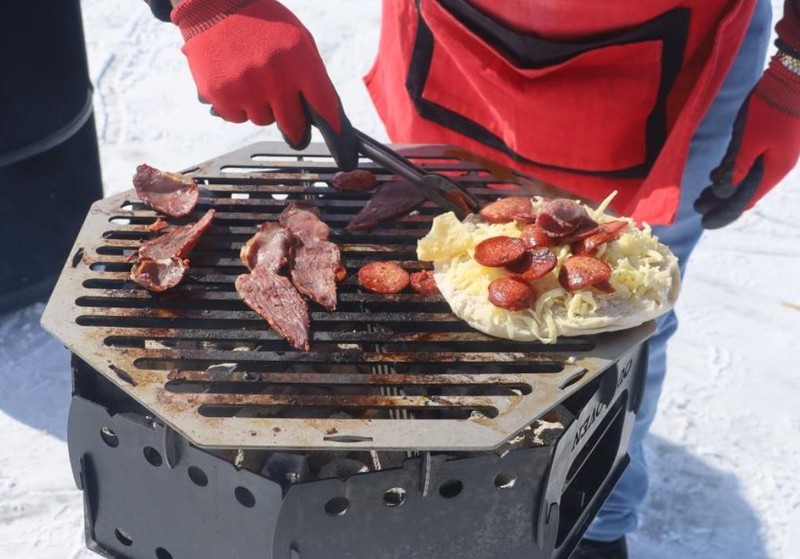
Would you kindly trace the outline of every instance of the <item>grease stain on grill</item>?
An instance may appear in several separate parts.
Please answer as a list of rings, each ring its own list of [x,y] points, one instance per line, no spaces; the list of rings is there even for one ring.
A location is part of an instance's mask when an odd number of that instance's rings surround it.
[[[130,374],[115,365],[111,364],[110,363],[109,367],[115,374],[119,378],[130,385],[136,387],[138,384]]]

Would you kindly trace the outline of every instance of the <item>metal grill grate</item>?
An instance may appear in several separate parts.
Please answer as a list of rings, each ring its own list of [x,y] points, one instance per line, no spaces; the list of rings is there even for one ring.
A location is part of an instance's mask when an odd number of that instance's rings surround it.
[[[415,256],[416,240],[429,230],[431,219],[440,211],[428,203],[416,213],[366,232],[347,232],[344,228],[370,195],[338,192],[327,186],[336,167],[321,146],[312,146],[300,155],[278,144],[256,144],[188,170],[201,184],[201,200],[191,217],[167,220],[171,226],[194,221],[211,206],[218,210],[213,224],[192,253],[190,275],[177,289],[156,296],[130,281],[128,256],[153,235],[146,229],[158,216],[136,200],[131,190],[93,204],[45,313],[42,324],[74,352],[198,446],[220,448],[439,450],[487,450],[497,447],[639,345],[652,332],[652,326],[587,338],[562,338],[556,346],[498,340],[475,331],[451,314],[444,300],[407,293],[386,296],[362,292],[353,274],[361,265],[374,260],[395,260],[411,272],[426,267]],[[262,221],[275,220],[288,200],[311,199],[328,223],[350,276],[340,285],[338,310],[332,314],[311,303],[312,351],[296,352],[240,300],[233,280],[246,271],[237,254]],[[485,200],[519,192],[513,184],[524,182],[530,193],[558,195],[547,187],[494,166],[491,173],[462,152],[441,147],[413,146],[401,149],[428,168],[451,174]],[[383,181],[394,178],[364,161]],[[487,188],[489,183],[513,187],[505,191]]]

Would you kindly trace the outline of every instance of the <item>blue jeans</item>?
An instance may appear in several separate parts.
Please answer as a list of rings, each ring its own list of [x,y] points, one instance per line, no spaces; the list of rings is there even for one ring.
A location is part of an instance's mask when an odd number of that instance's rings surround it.
[[[762,74],[771,30],[771,6],[769,0],[759,0],[746,35],[733,65],[718,94],[692,140],[682,180],[680,203],[675,222],[671,226],[653,227],[653,233],[677,255],[683,274],[687,262],[703,231],[699,215],[693,210],[693,202],[709,183],[709,174],[721,161],[730,139],[733,121],[743,101]],[[637,509],[646,495],[648,480],[643,444],[654,418],[666,371],[667,342],[677,328],[678,322],[674,311],[658,319],[656,332],[649,342],[649,359],[643,401],[635,422],[629,447],[630,464],[586,533],[588,539],[603,541],[610,541],[637,529]]]

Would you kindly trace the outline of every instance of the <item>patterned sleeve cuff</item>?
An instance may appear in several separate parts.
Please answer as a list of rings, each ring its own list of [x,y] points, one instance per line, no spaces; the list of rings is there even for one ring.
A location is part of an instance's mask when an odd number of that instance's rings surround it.
[[[800,118],[800,75],[791,70],[781,59],[781,54],[774,56],[768,69],[760,81],[754,93],[774,108],[796,118]]]

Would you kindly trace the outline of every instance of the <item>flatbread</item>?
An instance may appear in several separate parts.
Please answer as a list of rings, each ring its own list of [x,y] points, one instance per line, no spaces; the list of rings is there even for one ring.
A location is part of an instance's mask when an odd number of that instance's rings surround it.
[[[554,342],[559,336],[588,335],[630,328],[661,316],[673,307],[679,295],[681,281],[678,260],[671,251],[654,237],[648,225],[640,228],[630,219],[618,239],[602,246],[594,256],[611,265],[612,273],[609,283],[616,289],[614,293],[607,294],[591,288],[568,292],[562,288],[557,279],[562,262],[572,253],[568,244],[553,249],[559,260],[558,266],[545,277],[530,283],[539,296],[533,309],[521,311],[510,311],[494,306],[488,299],[488,283],[507,274],[502,268],[487,268],[474,261],[472,254],[475,245],[486,238],[500,235],[519,236],[523,225],[512,223],[494,225],[485,223],[476,215],[468,216],[461,224],[453,215],[438,216],[428,237],[422,239],[418,248],[419,259],[433,261],[435,282],[454,314],[477,330],[493,336],[520,341]],[[622,219],[606,215],[602,204],[600,209],[586,208],[593,219],[599,223]],[[532,202],[537,211],[545,201],[535,197]]]

